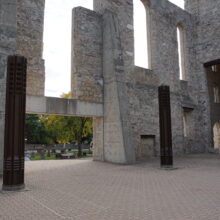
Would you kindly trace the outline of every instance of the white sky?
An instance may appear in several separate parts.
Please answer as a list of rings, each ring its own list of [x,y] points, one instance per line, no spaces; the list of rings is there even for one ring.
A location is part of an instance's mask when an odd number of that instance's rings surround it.
[[[44,52],[43,56],[45,60],[46,72],[46,87],[45,96],[54,96],[59,97],[62,93],[66,93],[70,91],[70,83],[71,44],[71,26],[72,8],[79,6],[86,7],[84,8],[92,9],[93,5],[93,0],[46,0],[45,14],[44,33]],[[136,56],[135,62],[137,66],[147,67],[147,54],[146,50],[143,50],[143,42],[146,42],[146,35],[143,34],[143,27],[145,27],[144,19],[145,13],[143,6],[140,0],[134,0],[134,12],[137,19],[136,19],[134,23],[135,31],[135,44]],[[184,0],[171,0],[169,1],[183,8]]]

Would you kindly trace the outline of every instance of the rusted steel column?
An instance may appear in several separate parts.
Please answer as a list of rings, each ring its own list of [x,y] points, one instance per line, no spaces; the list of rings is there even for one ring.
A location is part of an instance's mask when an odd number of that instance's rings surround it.
[[[161,163],[161,167],[172,167],[173,165],[173,161],[172,142],[172,137],[171,118],[170,98],[170,91],[169,86],[160,86],[158,92],[159,90],[159,101],[160,129],[160,151]]]
[[[3,190],[18,190],[24,188],[24,137],[25,115],[26,93],[26,77],[27,61],[25,57],[19,56],[8,56],[7,72],[6,99],[5,124],[5,130],[4,153],[4,159],[3,182]]]

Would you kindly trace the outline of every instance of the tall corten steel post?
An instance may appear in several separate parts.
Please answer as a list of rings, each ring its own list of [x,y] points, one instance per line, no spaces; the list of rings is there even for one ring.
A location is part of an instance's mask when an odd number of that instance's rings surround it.
[[[161,167],[166,167],[168,168],[173,166],[173,161],[172,142],[172,135],[171,120],[171,116],[170,97],[170,91],[169,86],[160,86],[158,90],[159,94],[159,101],[160,129],[160,151],[161,163]]]
[[[9,191],[24,189],[24,136],[25,116],[26,94],[26,77],[27,61],[25,57],[14,55],[16,56],[8,56],[7,73],[6,101],[5,122],[5,131],[4,154],[4,159],[3,182],[3,190],[11,190]]]

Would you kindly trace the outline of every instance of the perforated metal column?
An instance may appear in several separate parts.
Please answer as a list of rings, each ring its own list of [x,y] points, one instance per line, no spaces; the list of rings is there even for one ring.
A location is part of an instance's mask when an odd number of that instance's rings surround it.
[[[24,136],[25,114],[26,92],[26,77],[27,61],[25,57],[19,56],[8,56],[7,72],[7,76],[6,99],[5,132],[4,153],[4,160],[3,183],[3,190],[16,190],[24,188]]]
[[[159,89],[159,104],[160,124],[160,146],[161,166],[164,167],[171,167],[173,166],[173,162],[172,143],[172,138],[171,121],[171,117],[170,98],[170,91],[169,86],[160,86]]]

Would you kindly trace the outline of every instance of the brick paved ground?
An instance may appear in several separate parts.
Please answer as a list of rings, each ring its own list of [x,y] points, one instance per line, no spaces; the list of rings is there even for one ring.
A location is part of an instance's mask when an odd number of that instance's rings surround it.
[[[46,161],[26,162],[26,183],[27,187],[31,191],[12,193],[0,193],[0,219],[25,220],[37,219],[46,220],[64,219],[83,220],[193,220],[220,220],[220,156],[216,155],[197,155],[176,159],[175,165],[180,168],[172,171],[160,170],[158,164],[158,159],[150,160],[145,163],[132,166],[124,166],[108,164],[86,160]],[[0,184],[2,184],[2,179],[0,179]]]

